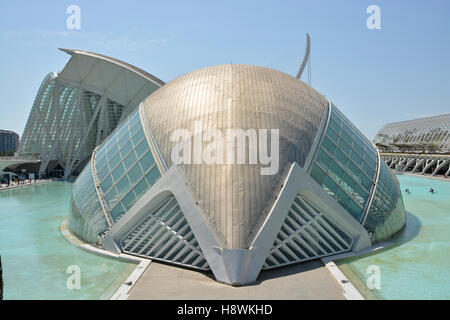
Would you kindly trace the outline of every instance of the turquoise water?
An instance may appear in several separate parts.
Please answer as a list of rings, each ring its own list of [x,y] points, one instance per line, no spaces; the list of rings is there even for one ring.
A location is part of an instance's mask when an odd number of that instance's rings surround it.
[[[347,266],[359,280],[354,283],[363,294],[369,291],[367,287],[363,288],[369,275],[366,271],[370,265],[376,265],[380,267],[380,290],[374,289],[369,292],[376,297],[383,299],[450,299],[450,181],[445,181],[429,178],[406,175],[397,175],[400,182],[407,215],[407,227],[392,240],[399,244],[390,249],[361,258],[343,260],[337,264]],[[433,195],[429,192],[430,186],[436,191]],[[410,188],[411,193],[404,193],[405,188]],[[342,270],[346,273],[345,266]]]
[[[67,216],[71,190],[71,184],[63,182],[53,182],[5,191],[0,191],[0,253],[3,267],[4,289],[4,299],[92,299],[109,298],[135,267],[135,265],[104,257],[81,250],[69,243],[59,232],[60,223]],[[78,266],[80,271],[80,289],[69,290],[66,283],[71,274],[66,273],[67,268],[72,265]]]

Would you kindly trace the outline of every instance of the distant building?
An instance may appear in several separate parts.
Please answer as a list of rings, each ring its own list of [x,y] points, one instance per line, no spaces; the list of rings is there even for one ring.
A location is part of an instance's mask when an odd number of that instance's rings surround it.
[[[11,153],[11,155],[16,151],[19,145],[19,135],[16,133],[11,131],[1,130],[0,131],[0,154],[7,153]]]
[[[418,119],[387,124],[378,132],[373,141],[388,166],[398,171],[422,174],[441,175],[450,176],[450,114],[442,115]]]

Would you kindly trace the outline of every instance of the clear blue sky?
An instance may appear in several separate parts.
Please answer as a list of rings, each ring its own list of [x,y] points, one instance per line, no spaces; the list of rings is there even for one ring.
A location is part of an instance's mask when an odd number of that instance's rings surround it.
[[[0,128],[22,133],[35,95],[44,76],[51,71],[60,71],[70,57],[56,48],[61,47],[83,49],[111,56],[140,67],[167,82],[183,74],[205,66],[229,63],[241,63],[267,66],[296,76],[305,48],[305,33],[309,31],[312,41],[312,86],[332,100],[370,139],[386,123],[450,112],[450,0],[415,1],[357,0],[331,1],[230,1],[111,1],[15,1],[0,1]],[[71,3],[81,7],[81,31],[71,31],[66,28],[67,8]],[[381,30],[368,30],[366,26],[367,17],[366,8],[373,3],[381,8]]]

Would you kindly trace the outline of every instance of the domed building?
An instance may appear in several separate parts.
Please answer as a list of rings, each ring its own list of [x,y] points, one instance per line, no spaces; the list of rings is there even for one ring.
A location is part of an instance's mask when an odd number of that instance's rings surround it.
[[[260,271],[370,247],[373,243],[388,238],[404,226],[406,217],[398,181],[381,159],[375,147],[342,113],[331,101],[302,81],[287,74],[263,67],[232,64],[208,67],[186,74],[156,89],[97,147],[74,184],[69,219],[69,229],[84,240],[116,253],[120,252],[201,270],[211,270],[218,281],[234,285],[254,283]]]

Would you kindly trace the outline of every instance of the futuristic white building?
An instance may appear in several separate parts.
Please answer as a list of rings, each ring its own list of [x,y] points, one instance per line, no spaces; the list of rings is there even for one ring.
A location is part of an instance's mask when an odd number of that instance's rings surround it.
[[[117,253],[121,252],[202,270],[211,270],[218,281],[235,285],[255,282],[261,270],[278,267],[369,247],[374,242],[388,238],[404,226],[406,217],[398,181],[381,159],[374,145],[325,97],[303,82],[287,74],[267,68],[245,65],[221,65],[201,69],[182,76],[162,86],[147,79],[148,89],[142,90],[148,97],[138,106],[118,118],[127,116],[105,140],[109,130],[89,135],[84,144],[95,150],[74,185],[69,218],[69,228],[82,239]],[[179,164],[173,162],[173,151],[178,142],[173,140],[173,133],[179,129],[198,133],[200,123],[202,132],[214,130],[240,129],[249,134],[225,152],[235,155],[243,145],[247,151],[244,163],[199,162]],[[278,161],[278,171],[268,175],[260,174],[267,164],[262,161],[250,162],[250,131],[278,130],[278,140],[272,135],[269,141],[257,136],[259,147],[266,144]],[[69,151],[53,144],[51,149],[59,150],[62,160],[71,168],[88,153],[81,151],[68,157]],[[94,101],[108,105],[109,98],[103,98],[98,91],[94,100],[85,95],[83,101]],[[73,139],[61,138],[60,146],[71,144]],[[122,106],[134,105],[125,99],[115,101]],[[224,145],[231,141],[226,137],[215,136]],[[85,86],[86,75],[77,80]],[[96,123],[92,115],[85,124]],[[207,148],[208,142],[200,139],[201,146]],[[103,114],[99,119],[107,118],[100,109],[96,114]],[[278,141],[278,154],[273,146]]]
[[[39,175],[48,176],[55,172],[67,179],[69,175],[80,172],[90,157],[94,148],[103,141],[130,112],[136,109],[137,105],[146,97],[164,84],[161,80],[140,69],[118,60],[98,54],[79,50],[61,49],[72,57],[60,73],[51,72],[43,81],[35,98],[17,153],[17,157],[41,160]]]
[[[379,132],[374,139],[374,143],[380,151],[385,162],[391,168],[395,168],[399,171],[421,174],[442,175],[447,178],[450,174],[450,114],[386,124]]]

